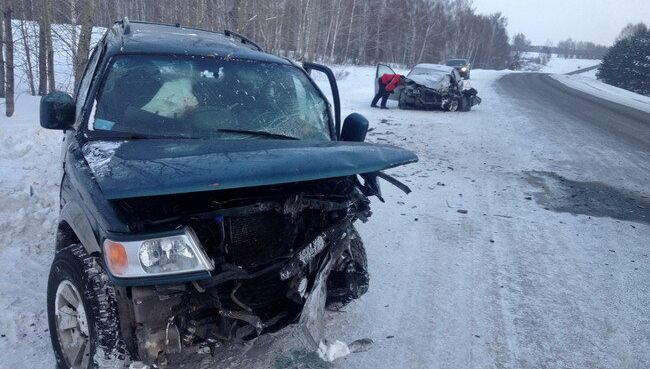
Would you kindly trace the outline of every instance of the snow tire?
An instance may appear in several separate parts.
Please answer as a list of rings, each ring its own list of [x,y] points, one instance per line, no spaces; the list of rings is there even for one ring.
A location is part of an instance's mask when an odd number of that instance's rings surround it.
[[[471,110],[471,106],[470,99],[469,97],[463,94],[460,98],[459,101],[458,111],[463,112],[467,112]]]
[[[402,110],[407,110],[409,109],[409,105],[406,102],[402,96],[401,94],[400,97],[398,101],[398,108]]]
[[[367,292],[369,287],[369,281],[368,264],[366,251],[360,236],[354,227],[350,227],[352,235],[350,243],[350,248],[344,252],[338,264],[329,276],[327,283],[328,292],[326,305],[328,310],[340,310],[352,301],[359,298]]]
[[[101,266],[98,258],[88,255],[82,245],[76,244],[67,247],[57,252],[50,270],[47,291],[47,307],[49,330],[56,361],[56,369],[85,369],[126,368],[131,359],[121,334],[119,317],[116,300],[115,290]],[[87,324],[89,350],[83,355],[88,357],[75,364],[68,363],[60,342],[56,300],[60,286],[65,283],[72,284],[79,295]]]

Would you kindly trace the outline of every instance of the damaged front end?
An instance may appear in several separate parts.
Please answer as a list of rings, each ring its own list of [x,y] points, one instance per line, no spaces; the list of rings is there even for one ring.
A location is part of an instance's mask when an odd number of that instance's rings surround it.
[[[467,111],[472,107],[480,104],[481,100],[477,95],[477,89],[467,87],[460,85],[455,87],[451,85],[447,86],[436,86],[436,88],[429,87],[411,80],[407,79],[406,85],[400,93],[399,102],[399,108],[404,109],[414,108],[421,109],[434,109],[454,111],[456,110]]]
[[[401,93],[399,103],[400,108],[416,107],[441,108],[445,98],[439,91],[411,82],[404,87]]]
[[[368,290],[368,277],[365,250],[353,225],[356,220],[366,221],[371,214],[367,197],[370,189],[360,183],[356,176],[346,177],[256,188],[113,200],[121,216],[127,218],[135,233],[153,233],[167,229],[189,229],[213,264],[212,271],[181,282],[149,284],[138,278],[138,285],[112,274],[115,283],[124,287],[119,289],[124,296],[121,308],[123,336],[132,338],[127,344],[143,362],[163,366],[171,355],[182,352],[185,348],[199,344],[213,349],[218,346],[254,338],[264,333],[276,331],[292,323],[299,323],[304,330],[306,342],[315,348],[320,341],[325,303],[338,308]]]

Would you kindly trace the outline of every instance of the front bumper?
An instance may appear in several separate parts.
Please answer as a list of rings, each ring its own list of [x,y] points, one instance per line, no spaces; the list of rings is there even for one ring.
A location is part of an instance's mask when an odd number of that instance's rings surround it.
[[[352,235],[349,231],[352,219],[344,219],[320,234],[296,253],[293,258],[283,263],[278,263],[257,274],[241,270],[218,274],[193,286],[169,286],[164,289],[155,287],[133,287],[133,305],[138,355],[143,362],[150,364],[160,363],[161,352],[166,357],[179,354],[200,343],[221,342],[217,345],[244,341],[294,325],[300,335],[299,339],[306,348],[316,350],[322,339],[324,330],[323,320],[327,296],[327,279],[344,251],[349,249]],[[280,280],[286,282],[287,306],[295,306],[273,316],[257,309],[246,311],[246,305],[234,297],[235,291],[230,294],[231,300],[217,289],[234,278],[241,280],[248,277],[251,281],[256,278]],[[324,246],[317,246],[318,240],[328,240]],[[299,286],[304,279],[306,284],[304,290]],[[168,294],[175,288],[182,292]],[[221,329],[225,324],[226,330]]]

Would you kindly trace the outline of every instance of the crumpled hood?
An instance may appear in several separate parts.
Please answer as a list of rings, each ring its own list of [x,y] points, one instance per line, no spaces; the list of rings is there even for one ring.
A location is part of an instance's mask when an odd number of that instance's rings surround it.
[[[392,146],[365,143],[276,140],[233,140],[152,139],[148,140],[113,141],[89,141],[82,148],[84,156],[100,188],[107,199],[115,199],[251,187],[314,180],[374,172],[418,161],[417,156],[410,151]]]
[[[433,89],[440,89],[443,75],[438,74],[434,75],[426,75],[420,74],[422,75],[415,75],[407,77],[407,78],[416,83],[425,87]]]

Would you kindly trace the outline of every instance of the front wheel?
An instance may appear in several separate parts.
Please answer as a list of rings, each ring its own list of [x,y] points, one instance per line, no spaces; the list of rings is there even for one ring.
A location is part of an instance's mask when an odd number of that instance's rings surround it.
[[[459,105],[458,110],[462,112],[467,112],[471,110],[471,105],[470,98],[467,96],[463,94],[459,99]]]
[[[340,310],[353,300],[359,298],[367,292],[369,287],[369,278],[367,257],[365,248],[359,234],[353,226],[350,231],[352,235],[349,249],[345,250],[334,269],[329,276],[327,283],[327,298],[326,307],[330,310]]]
[[[114,289],[96,258],[88,255],[82,245],[70,245],[56,254],[50,272],[47,290],[47,305],[49,329],[53,348],[58,369],[95,369],[127,367],[129,357],[121,333]]]
[[[404,110],[406,110],[410,107],[403,96],[405,95],[400,94],[400,96],[398,102],[398,108]]]
[[[455,98],[451,98],[447,103],[446,108],[447,111],[452,112],[456,112],[459,108],[459,99]]]

